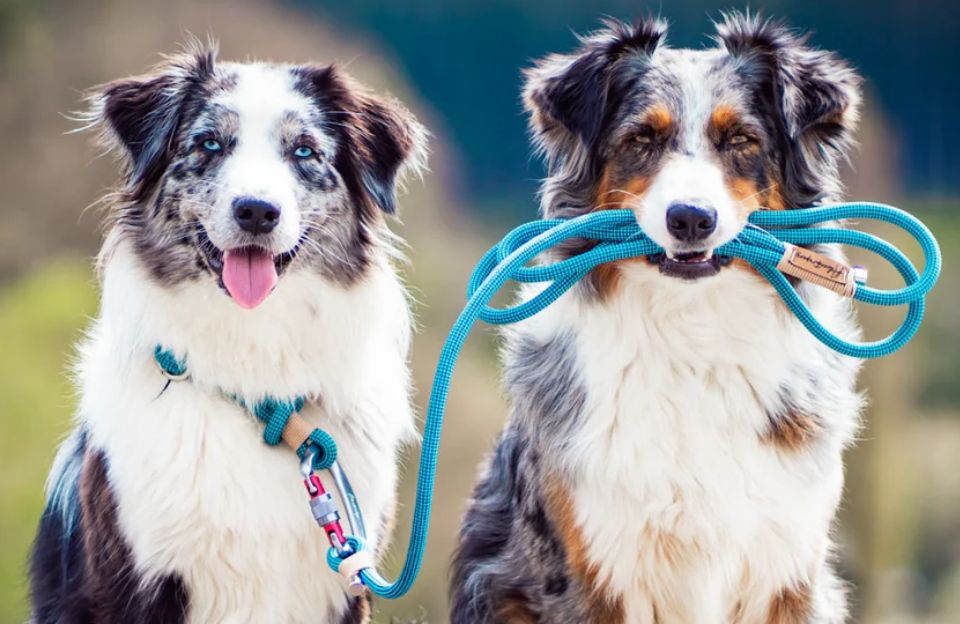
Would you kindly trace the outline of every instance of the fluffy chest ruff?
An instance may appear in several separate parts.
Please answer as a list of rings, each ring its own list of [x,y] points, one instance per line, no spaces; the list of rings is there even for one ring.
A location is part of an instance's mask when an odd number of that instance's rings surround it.
[[[326,540],[310,515],[295,455],[286,448],[267,446],[261,439],[262,425],[223,393],[238,393],[249,401],[265,395],[309,397],[303,416],[332,435],[339,445],[341,462],[358,495],[374,552],[381,554],[393,513],[397,447],[414,435],[408,392],[406,362],[410,328],[406,297],[386,261],[349,289],[305,271],[289,274],[260,308],[243,312],[216,290],[186,284],[173,290],[153,285],[126,245],[119,244],[106,262],[102,312],[82,348],[78,374],[81,393],[79,428],[83,449],[67,443],[51,476],[55,488],[50,506],[65,519],[88,509],[100,517],[115,515],[115,529],[81,516],[73,530],[87,546],[104,542],[106,533],[115,533],[113,562],[135,576],[131,599],[151,603],[175,579],[190,622],[338,621],[347,615],[361,619],[364,606],[350,601],[343,582],[325,566]],[[168,386],[150,357],[153,344],[162,344],[186,357],[192,378]],[[107,499],[92,497],[91,487],[109,490]],[[157,617],[156,607],[144,621]]]
[[[809,586],[829,550],[828,532],[843,488],[841,452],[856,428],[858,399],[852,388],[854,366],[823,352],[754,276],[741,274],[702,290],[682,284],[647,299],[639,288],[607,306],[581,305],[574,315],[583,320],[571,329],[577,355],[573,364],[582,380],[585,404],[565,457],[556,466],[572,489],[576,521],[600,583],[608,583],[610,594],[622,596],[626,620],[708,621],[725,612],[741,622],[762,619],[771,598],[787,588]],[[824,302],[819,310],[843,328],[844,308]]]
[[[772,622],[779,609],[791,617],[796,609],[837,622],[844,614],[842,591],[829,566],[831,525],[842,491],[842,451],[856,431],[860,399],[853,387],[857,363],[830,353],[803,330],[760,278],[744,270],[728,271],[708,282],[684,283],[664,279],[648,266],[629,267],[623,290],[604,302],[576,290],[508,335],[505,358],[507,386],[513,406],[512,416],[465,520],[455,574],[455,620],[466,621],[483,613],[562,614],[589,622]],[[814,311],[835,330],[854,336],[848,305],[829,293],[807,290]],[[508,523],[509,531],[497,531],[494,522]]]

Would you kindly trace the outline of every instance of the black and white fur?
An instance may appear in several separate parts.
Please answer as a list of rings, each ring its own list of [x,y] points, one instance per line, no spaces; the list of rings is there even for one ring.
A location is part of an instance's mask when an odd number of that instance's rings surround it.
[[[601,269],[542,313],[508,330],[503,358],[512,414],[464,517],[452,578],[452,620],[455,624],[495,622],[737,622],[843,622],[847,613],[845,589],[831,566],[831,530],[843,487],[842,453],[857,431],[861,398],[854,388],[858,362],[826,349],[791,315],[768,284],[745,265],[715,262],[711,250],[737,235],[751,210],[800,206],[838,198],[837,162],[846,152],[857,113],[859,80],[846,64],[775,22],[733,13],[717,24],[716,47],[696,51],[667,48],[664,23],[651,19],[632,25],[612,21],[585,39],[573,54],[549,56],[527,72],[524,96],[536,145],[549,164],[542,205],[545,216],[571,216],[609,207],[633,209],[642,228],[667,251],[662,258],[621,262]],[[820,288],[800,285],[801,293],[818,318],[848,339],[859,335],[848,301]],[[715,228],[694,247],[669,232],[667,211],[679,202],[709,208],[716,214]],[[538,291],[531,285],[520,296],[527,299]]]
[[[55,459],[31,565],[31,590],[34,622],[360,622],[369,619],[368,599],[349,597],[344,582],[325,565],[326,540],[309,512],[295,453],[263,443],[261,426],[231,395],[253,402],[264,397],[308,397],[303,417],[333,435],[365,516],[371,549],[379,556],[388,540],[395,504],[397,448],[416,437],[409,398],[408,347],[412,331],[407,295],[392,265],[393,241],[384,215],[396,212],[395,187],[406,172],[419,172],[425,161],[425,130],[394,100],[369,94],[335,67],[217,62],[212,47],[196,45],[160,64],[150,75],[110,82],[93,95],[90,120],[123,163],[120,188],[108,198],[109,225],[100,258],[102,308],[81,345],[76,375],[81,396],[76,428]],[[224,250],[253,244],[272,253],[280,278],[273,292],[254,310],[241,309],[225,292],[221,278]],[[239,196],[276,205],[280,219],[273,232],[254,236],[238,227],[230,208]],[[152,359],[157,343],[186,358],[190,379],[168,384]]]

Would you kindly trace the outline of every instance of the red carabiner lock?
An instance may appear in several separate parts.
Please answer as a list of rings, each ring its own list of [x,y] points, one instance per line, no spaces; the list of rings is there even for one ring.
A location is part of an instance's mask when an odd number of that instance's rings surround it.
[[[302,470],[304,478],[304,485],[310,497],[310,503],[311,511],[317,523],[321,526],[331,545],[340,555],[345,555],[351,552],[347,544],[346,538],[340,520],[340,513],[333,496],[326,491],[319,476],[313,472],[312,465],[313,457],[309,454],[303,459]]]

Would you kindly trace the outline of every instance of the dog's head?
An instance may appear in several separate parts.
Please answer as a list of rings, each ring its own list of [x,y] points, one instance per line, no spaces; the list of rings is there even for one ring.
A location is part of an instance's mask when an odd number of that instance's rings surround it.
[[[222,287],[241,307],[254,308],[266,298],[285,271],[312,270],[346,285],[362,277],[376,245],[384,244],[385,215],[396,212],[396,187],[406,171],[424,166],[426,132],[408,111],[394,100],[373,96],[333,66],[218,63],[212,46],[194,45],[185,53],[169,58],[148,75],[108,83],[92,96],[91,122],[100,127],[107,146],[122,156],[124,166],[121,187],[111,208],[114,225],[129,239],[153,278],[170,287],[186,280],[207,280]]]
[[[544,212],[550,216],[571,216],[603,208],[632,208],[642,229],[667,251],[657,263],[664,274],[694,280],[718,273],[722,267],[712,250],[738,235],[751,211],[804,206],[839,192],[837,165],[849,146],[859,103],[859,77],[835,55],[807,47],[805,38],[772,21],[749,15],[729,14],[717,25],[716,48],[701,50],[675,50],[665,47],[666,24],[652,19],[632,25],[612,21],[586,38],[574,54],[548,56],[526,72],[524,99],[536,144],[548,162],[548,177],[544,186]]]

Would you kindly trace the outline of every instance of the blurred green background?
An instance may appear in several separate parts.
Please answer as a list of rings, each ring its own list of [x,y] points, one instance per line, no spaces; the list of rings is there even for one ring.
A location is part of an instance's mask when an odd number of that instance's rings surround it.
[[[78,108],[81,91],[102,81],[143,70],[191,33],[218,37],[224,59],[337,60],[370,86],[390,91],[408,103],[435,133],[430,174],[403,198],[400,231],[411,244],[411,263],[405,270],[418,300],[419,331],[413,357],[421,406],[425,400],[439,346],[458,309],[469,270],[484,248],[510,226],[535,216],[534,194],[542,169],[529,155],[519,100],[519,69],[537,56],[574,47],[572,32],[591,29],[603,13],[625,18],[658,12],[673,22],[669,39],[676,45],[702,45],[709,19],[729,3],[524,0],[385,2],[376,0],[255,2],[0,0],[0,354],[0,623],[23,621],[26,615],[24,570],[27,550],[42,504],[42,485],[57,443],[70,426],[74,395],[68,379],[73,344],[97,308],[96,284],[89,266],[99,244],[98,210],[86,210],[111,182],[115,168],[81,136],[64,134],[75,126],[65,115]],[[749,4],[815,32],[814,43],[840,51],[866,74],[866,108],[859,149],[844,175],[853,198],[892,202],[916,212],[936,231],[944,248],[946,274],[930,301],[930,314],[918,339],[896,356],[868,364],[861,382],[871,399],[860,444],[848,454],[848,478],[839,531],[844,574],[855,583],[856,620],[866,622],[960,622],[960,281],[951,271],[960,259],[960,117],[955,111],[960,95],[960,18],[951,1],[834,2],[787,0]],[[472,340],[456,377],[442,451],[437,501],[426,568],[414,591],[401,601],[376,603],[376,622],[395,618],[445,622],[446,571],[459,518],[481,457],[490,447],[505,414],[496,365],[492,330]],[[391,563],[396,570],[405,549],[417,453],[406,459],[400,520]],[[863,313],[869,336],[891,329],[899,311]],[[870,279],[892,286],[893,276],[874,269]]]

